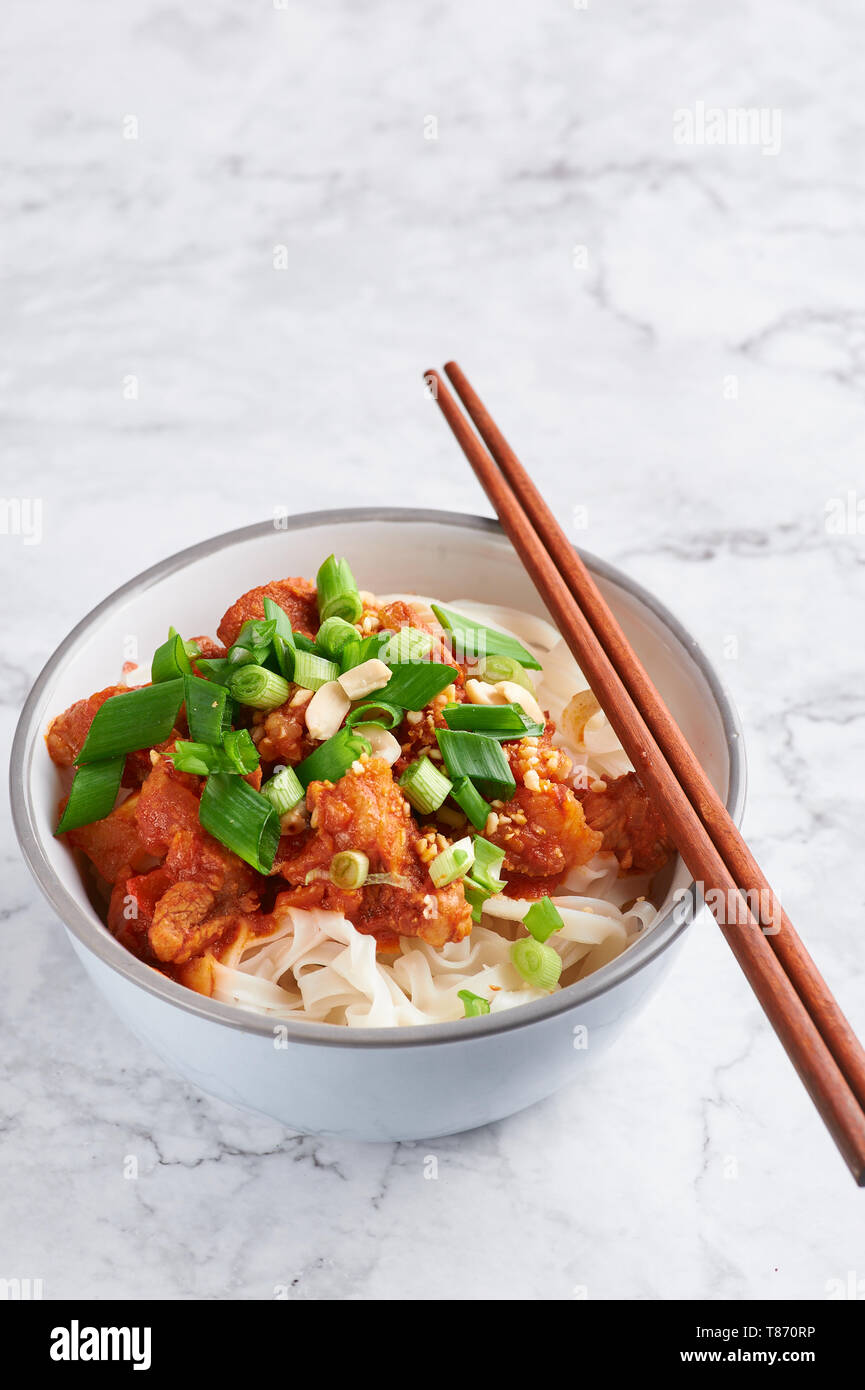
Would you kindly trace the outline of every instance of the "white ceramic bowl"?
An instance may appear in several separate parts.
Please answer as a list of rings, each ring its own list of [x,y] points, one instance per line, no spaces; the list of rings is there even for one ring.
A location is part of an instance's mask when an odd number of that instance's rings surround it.
[[[679,863],[657,923],[620,957],[584,980],[549,997],[503,1013],[454,1023],[396,1029],[352,1030],[314,1023],[273,1021],[200,996],[170,981],[131,955],[112,937],[92,907],[73,856],[52,834],[60,785],[42,736],[51,718],[77,699],[115,680],[130,635],[146,657],[163,639],[169,621],[186,633],[212,632],[223,611],[241,592],[277,576],[314,574],[323,556],[333,551],[348,556],[362,586],[381,593],[412,590],[448,599],[466,595],[548,616],[497,522],[438,511],[360,509],[307,514],[230,532],[164,561],[116,591],[79,624],[51,657],[26,702],[16,733],[11,764],[11,797],[16,828],[28,866],[63,922],[73,947],[106,1002],[174,1069],[219,1098],[271,1115],[297,1131],[378,1140],[424,1138],[465,1130],[516,1112],[579,1077],[582,1068],[616,1036],[658,984],[686,927],[673,909],[673,893],[690,887],[689,875]],[[735,820],[741,817],[746,779],[739,721],[714,671],[694,641],[658,602],[611,566],[583,556]]]

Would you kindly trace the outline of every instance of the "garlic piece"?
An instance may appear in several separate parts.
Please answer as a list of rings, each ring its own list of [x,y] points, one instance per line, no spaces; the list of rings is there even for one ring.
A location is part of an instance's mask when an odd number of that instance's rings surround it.
[[[373,723],[354,725],[353,732],[362,735],[371,744],[371,756],[383,758],[392,767],[402,753],[401,745],[392,733],[381,725]]]
[[[391,669],[383,662],[375,657],[349,670],[338,677],[338,684],[351,701],[361,699],[383,688],[391,678]]]
[[[325,682],[313,695],[305,711],[305,722],[310,735],[317,740],[323,741],[335,734],[340,727],[351,706],[351,701],[337,680]]]
[[[522,686],[514,682],[503,681],[497,683],[495,688],[504,698],[501,703],[511,703],[519,705],[529,717],[544,725],[546,724],[545,716],[534,696]]]

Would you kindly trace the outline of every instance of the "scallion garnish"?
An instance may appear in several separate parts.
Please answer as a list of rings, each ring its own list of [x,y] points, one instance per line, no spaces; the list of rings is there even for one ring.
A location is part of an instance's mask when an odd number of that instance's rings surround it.
[[[340,670],[342,674],[372,658],[378,657],[387,640],[384,634],[377,633],[361,639],[356,632],[353,641],[348,641],[342,649],[339,656]]]
[[[494,685],[500,682],[509,681],[520,685],[534,695],[535,691],[533,683],[524,667],[519,661],[504,655],[492,655],[480,660],[477,667],[477,676],[487,682]]]
[[[59,835],[105,818],[113,809],[120,786],[125,762],[125,755],[91,763],[76,770],[68,800],[55,833]]]
[[[482,831],[485,827],[487,819],[492,809],[487,801],[481,795],[468,777],[463,776],[456,779],[453,784],[451,795],[476,829]]]
[[[261,666],[253,664],[239,666],[231,677],[230,689],[233,696],[240,703],[249,707],[264,710],[276,709],[289,699],[290,689],[288,682],[281,676]]]
[[[248,729],[243,728],[227,732],[223,739],[223,748],[233,767],[239,773],[245,776],[255,771],[259,767],[260,757],[257,748]]]
[[[350,851],[338,852],[331,861],[329,872],[330,880],[339,888],[349,891],[354,891],[361,888],[367,879],[369,871],[369,860],[366,854],[359,851]]]
[[[436,810],[444,801],[452,789],[452,784],[425,755],[407,767],[400,778],[399,784],[409,802],[417,811],[426,814]]]
[[[258,751],[247,729],[226,732],[222,746],[200,741],[178,740],[170,756],[175,767],[180,771],[202,776],[217,772],[239,775],[248,775],[260,765]]]
[[[561,930],[564,924],[560,913],[550,898],[546,896],[533,903],[523,919],[523,924],[535,940],[543,944],[555,932]]]
[[[528,985],[541,990],[551,990],[558,980],[562,970],[562,959],[553,947],[542,943],[529,936],[514,942],[510,949],[510,957],[513,964]]]
[[[268,798],[253,789],[243,778],[215,772],[209,776],[204,786],[199,806],[199,819],[204,828],[219,841],[259,872],[267,874],[272,869],[280,837],[279,816]]]
[[[431,862],[428,867],[429,876],[436,887],[443,887],[466,875],[474,862],[474,851],[471,837],[465,837],[438,854]]]
[[[350,624],[356,622],[362,614],[363,606],[353,574],[345,558],[337,560],[332,554],[320,567],[317,577],[317,602],[322,623],[335,616],[343,619]]]
[[[420,710],[456,678],[457,673],[453,667],[438,663],[407,663],[393,666],[390,681],[375,694],[384,702],[400,706],[408,710]]]
[[[432,603],[432,609],[442,626],[454,635],[466,656],[484,659],[495,655],[511,657],[524,667],[541,670],[541,664],[517,639],[473,621],[446,607]]]
[[[492,896],[501,893],[507,882],[499,877],[506,852],[477,834],[474,838],[474,862],[472,870],[472,878]]]
[[[272,619],[248,619],[242,626],[237,638],[228,650],[227,658],[233,665],[252,664],[261,665],[271,656],[276,625],[276,621]]]
[[[261,786],[261,792],[272,804],[280,816],[287,814],[304,799],[305,794],[304,790],[292,767],[284,767]]]
[[[483,905],[491,895],[488,891],[474,880],[471,876],[467,875],[463,880],[464,897],[471,908],[473,924],[481,923]]]
[[[294,668],[294,679],[297,685],[303,688],[315,691],[328,682],[336,679],[340,673],[338,664],[321,656],[311,654],[301,650],[296,653]]]
[[[490,1014],[490,1004],[488,1000],[464,988],[458,992],[458,997],[463,1001],[466,1018]]]
[[[184,700],[191,741],[213,744],[220,744],[225,733],[229,730],[233,705],[226,688],[209,680],[193,675],[187,675],[184,679]]]
[[[236,668],[236,664],[225,658],[197,658],[196,663],[197,669],[206,680],[227,687],[233,673]]]
[[[234,772],[236,771],[222,747],[199,741],[178,740],[171,753],[171,759],[175,767],[179,771],[200,776],[206,776],[213,772]]]
[[[320,627],[316,635],[316,645],[331,658],[338,661],[342,652],[348,643],[358,641],[358,632],[354,626],[340,617],[336,616],[327,619]]]
[[[293,675],[296,647],[296,641],[288,616],[278,603],[266,595],[263,601],[265,618],[276,623],[272,643],[273,651],[282,675],[287,679],[292,679]]]
[[[457,703],[444,706],[443,715],[449,728],[478,732],[501,741],[507,741],[529,736],[538,736],[544,733],[544,725],[531,719],[517,704],[483,705],[464,703]]]
[[[151,678],[153,684],[174,680],[192,673],[189,655],[186,650],[186,645],[174,627],[170,627],[168,640],[155,651],[151,664]]]
[[[370,754],[371,748],[369,741],[361,735],[348,728],[343,728],[323,743],[295,767],[295,772],[304,789],[313,781],[328,781],[336,783],[363,754]]]
[[[509,763],[498,741],[479,733],[437,728],[436,735],[450,776],[454,781],[461,777],[469,777],[479,790],[492,797],[508,800],[515,793],[516,785]]]
[[[109,697],[97,711],[78,759],[79,765],[100,761],[144,748],[151,748],[167,739],[173,728],[184,697],[184,680],[176,678]]]
[[[378,702],[373,700],[355,707],[346,718],[346,725],[350,727],[369,722],[376,723],[387,729],[394,729],[401,723],[404,716],[404,710],[398,706]]]
[[[407,626],[390,636],[385,636],[379,650],[376,655],[388,665],[403,663],[419,662],[425,660],[432,650],[435,640],[427,631]]]

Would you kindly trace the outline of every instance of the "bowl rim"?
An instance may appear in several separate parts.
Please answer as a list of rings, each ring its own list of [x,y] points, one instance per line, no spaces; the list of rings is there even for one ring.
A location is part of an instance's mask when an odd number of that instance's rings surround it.
[[[14,825],[25,862],[41,891],[76,941],[108,968],[161,1001],[213,1024],[273,1039],[277,1029],[286,1041],[335,1047],[401,1047],[437,1045],[483,1039],[569,1013],[635,975],[678,940],[694,918],[697,907],[696,885],[692,881],[686,891],[692,909],[683,915],[671,907],[641,940],[594,974],[546,998],[508,1010],[471,1019],[400,1028],[351,1029],[330,1024],[255,1014],[197,993],[169,979],[133,955],[87,913],[56,876],[44,850],[33,807],[30,771],[43,731],[35,726],[37,708],[58,664],[71,656],[103,616],[129,596],[140,594],[165,577],[208,555],[274,532],[356,523],[436,524],[479,531],[506,541],[500,522],[487,516],[433,509],[390,507],[351,507],[312,511],[268,520],[226,532],[186,548],[154,564],[113,591],[80,620],[48,658],[25,701],[16,727],[10,762],[10,798]],[[740,823],[746,792],[746,762],[740,717],[712,663],[682,623],[649,591],[611,564],[575,546],[592,573],[624,590],[655,615],[687,651],[708,685],[723,725],[729,761],[728,813]]]

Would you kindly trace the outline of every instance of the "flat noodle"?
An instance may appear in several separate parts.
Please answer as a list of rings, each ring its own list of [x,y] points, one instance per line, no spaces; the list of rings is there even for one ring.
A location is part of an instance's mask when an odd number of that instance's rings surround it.
[[[340,914],[319,909],[277,908],[278,928],[270,937],[239,949],[230,960],[214,963],[214,998],[276,1018],[300,1018],[355,1028],[411,1026],[462,1019],[465,1010],[458,993],[465,988],[488,999],[493,1013],[545,997],[546,992],[528,986],[510,961],[510,945],[521,933],[520,922],[532,903],[499,895],[485,902],[482,922],[465,938],[436,949],[418,937],[401,937],[397,954],[377,957],[375,938],[360,933]],[[632,768],[604,714],[584,697],[576,703],[585,718],[569,719],[565,712],[575,693],[587,691],[586,680],[557,631],[546,620],[500,606],[457,600],[447,604],[469,617],[518,638],[542,660],[543,670],[531,673],[539,701],[559,726],[554,742],[568,753],[575,766],[589,781],[621,775]],[[571,870],[554,901],[563,918],[563,928],[549,939],[562,958],[563,971],[554,993],[615,959],[658,915],[646,897],[634,897],[636,881],[622,882],[614,854],[600,852],[587,864]],[[418,594],[379,595],[378,603],[402,600],[415,605],[426,619],[432,600]]]

